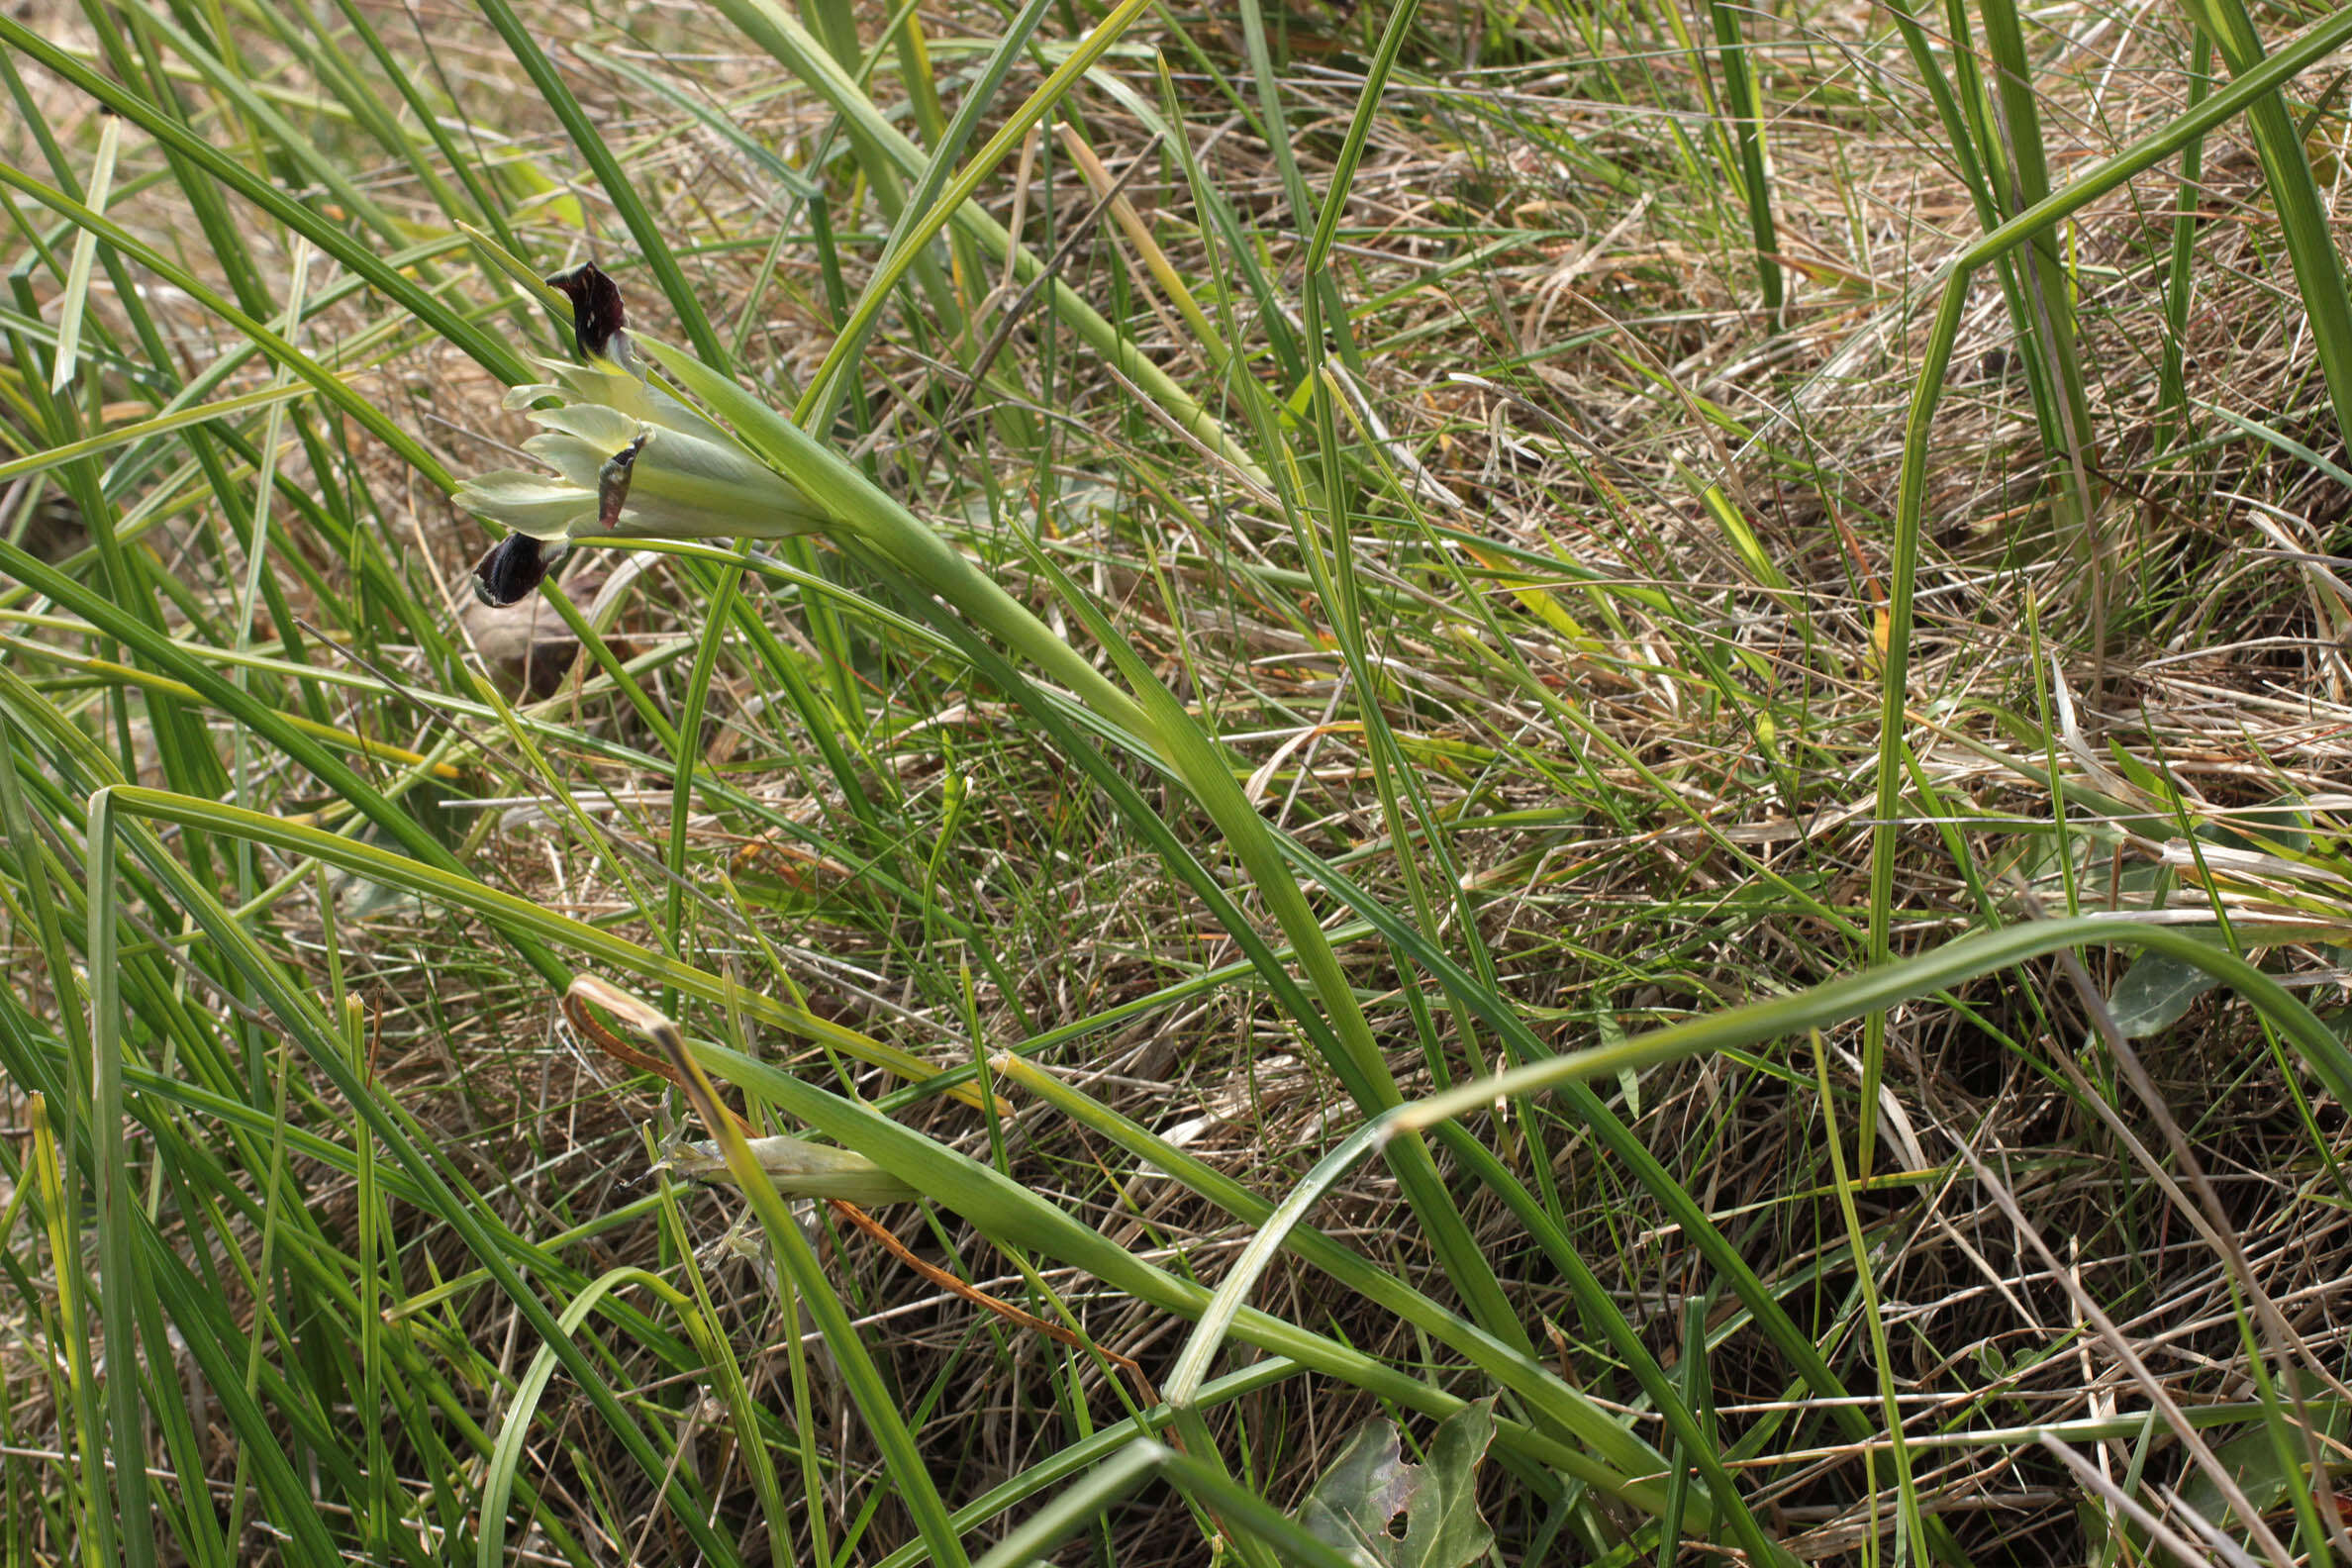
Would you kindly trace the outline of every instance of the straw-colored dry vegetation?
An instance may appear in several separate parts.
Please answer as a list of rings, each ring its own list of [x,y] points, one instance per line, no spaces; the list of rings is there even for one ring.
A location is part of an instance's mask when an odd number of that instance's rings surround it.
[[[2273,1561],[2352,1552],[2330,1482],[2348,1400],[2342,1009],[2352,495],[2316,286],[2276,181],[2297,178],[2333,214],[2351,155],[2338,55],[2289,83],[2290,156],[2268,174],[2239,116],[1975,274],[1910,493],[1903,465],[1931,321],[1961,250],[2039,192],[2016,149],[2039,145],[2055,189],[2189,112],[2203,8],[1946,6],[1916,55],[1879,7],[1421,6],[1387,53],[1388,6],[1143,12],[973,194],[1065,287],[1033,289],[972,231],[950,227],[889,297],[819,433],[1126,692],[1162,682],[1183,712],[1115,713],[931,580],[840,535],[675,553],[585,547],[559,581],[610,650],[586,657],[550,598],[489,611],[467,580],[495,534],[445,495],[533,434],[503,392],[567,334],[456,227],[484,229],[539,272],[593,258],[621,282],[632,323],[793,412],[871,278],[913,178],[755,31],[764,3],[522,11],[576,124],[493,25],[504,5],[93,9],[35,0],[3,24],[9,282],[0,358],[0,1562],[473,1562],[501,1497],[511,1562],[905,1563],[949,1554],[924,1514],[943,1501],[971,1560],[1151,1428],[1188,1457],[1096,1496],[1038,1555],[1071,1565],[1308,1560],[1236,1497],[1289,1514],[1369,1416],[1424,1443],[1455,1400],[1503,1395],[1478,1489],[1498,1561]],[[711,1131],[675,1088],[600,1049],[556,1005],[575,967],[976,1163],[915,1167],[861,1144],[926,1197],[875,1212],[918,1257],[1083,1337],[1068,1346],[922,1276],[822,1203],[792,1209],[868,1360],[853,1355],[736,1189],[660,1178],[655,1155]],[[1202,1307],[1277,1204],[1387,1100],[1710,1019],[1721,1033],[1461,1111],[1417,1188],[1405,1139],[1351,1167],[1305,1215],[1429,1314],[1282,1253],[1248,1299],[1330,1348],[1301,1369],[1245,1320],[1192,1417],[1158,1404]],[[809,4],[811,31],[867,51],[866,100],[929,155],[989,67],[1010,11]],[[2157,914],[2276,980],[2198,990],[2193,962],[2117,939],[2013,948],[1855,997],[1818,987],[2048,917]],[[992,87],[958,169],[1106,13],[1056,5]],[[2022,40],[2038,124],[2005,103],[1962,147],[1926,84],[1982,104],[2003,30]],[[532,1384],[547,1323],[623,1268],[561,1368]],[[1742,177],[1739,60],[1756,73],[1765,188]],[[103,243],[77,267],[74,205],[111,158]],[[2292,4],[2251,13],[2274,52],[2325,19]],[[1317,287],[1304,270],[1339,164],[1352,167]],[[958,1073],[927,1085],[859,1058],[868,1041]],[[1156,381],[1085,337],[1071,303],[1092,307]],[[1306,928],[1264,879],[1292,843]],[[1900,733],[1883,722],[1890,653],[1907,657]],[[1147,1289],[1070,1235],[1168,1271]],[[342,379],[343,404],[299,380],[295,351]],[[1596,1449],[1581,1408],[1653,1459]],[[173,116],[230,173],[157,138]],[[212,418],[142,434],[182,396]]]

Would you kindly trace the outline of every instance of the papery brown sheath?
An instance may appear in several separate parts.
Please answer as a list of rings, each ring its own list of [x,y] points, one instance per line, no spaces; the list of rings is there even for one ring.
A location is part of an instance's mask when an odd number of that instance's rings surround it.
[[[598,499],[598,526],[602,533],[618,532],[622,512],[626,504],[635,462],[646,445],[647,436],[640,433],[629,445],[606,460],[599,472]]]

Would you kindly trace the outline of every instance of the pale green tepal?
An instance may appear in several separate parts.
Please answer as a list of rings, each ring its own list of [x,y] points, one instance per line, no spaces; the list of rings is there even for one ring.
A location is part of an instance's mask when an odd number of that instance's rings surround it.
[[[553,365],[562,383],[524,386],[509,394],[509,407],[522,407],[542,432],[523,447],[557,472],[557,479],[521,470],[499,470],[466,480],[457,493],[457,502],[478,515],[547,542],[593,531],[627,537],[705,538],[743,535],[770,537],[810,531],[827,521],[800,490],[743,451],[732,439],[668,396],[653,392],[625,371]],[[601,526],[604,469],[618,459],[629,465],[629,485],[613,527]],[[547,409],[529,406],[550,395],[570,395],[575,401]]]
[[[460,507],[512,531],[475,568],[476,595],[493,606],[511,605],[535,589],[570,539],[592,537],[679,539],[777,538],[820,530],[831,518],[805,492],[755,457],[723,429],[648,381],[622,328],[623,311],[617,286],[591,264],[547,280],[573,297],[579,364],[539,360],[554,379],[514,388],[506,400],[542,429],[523,448],[554,471],[553,476],[517,469],[497,470],[465,480],[453,496]]]

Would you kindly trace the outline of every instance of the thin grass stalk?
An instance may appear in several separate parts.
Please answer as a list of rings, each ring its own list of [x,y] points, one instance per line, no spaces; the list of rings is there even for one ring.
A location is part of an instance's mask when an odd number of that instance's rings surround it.
[[[2026,922],[1959,937],[1923,955],[1823,983],[1805,991],[1674,1025],[1619,1042],[1556,1056],[1424,1098],[1392,1115],[1398,1126],[1422,1128],[1475,1111],[1502,1095],[1536,1092],[1672,1060],[1704,1050],[1718,1050],[1806,1033],[1935,993],[2052,952],[2109,943],[2159,953],[2191,964],[2236,992],[2282,1029],[2305,1065],[2332,1094],[2352,1093],[2352,1049],[2273,976],[2180,928],[2155,926],[2121,917],[2095,915]],[[2286,928],[2265,933],[2275,939],[2311,935],[2310,928]]]
[[[2073,299],[2074,288],[2052,232],[2045,228],[2025,247],[2020,273],[2035,330],[2027,342],[2042,355],[2058,421],[2059,452],[2069,464],[2076,527],[2089,532],[2097,526],[2089,475],[2097,465],[2089,396],[2080,356]],[[2010,213],[2025,210],[2050,195],[2050,182],[2038,103],[2033,91],[2022,28],[2012,0],[1981,0],[1980,9],[1993,65],[1992,122],[2000,143],[1989,162],[2006,173],[2009,188],[1996,194]],[[2098,539],[2087,533],[2085,541],[2091,561],[2094,620],[2105,630]]]
[[[2344,1543],[2340,1512],[2332,1491],[2324,1492],[2336,1523],[2333,1531],[2322,1521],[2310,1479],[2327,1475],[2329,1461],[2323,1449],[2324,1427],[2314,1422],[2305,1403],[2290,1391],[2284,1394],[2269,1363],[2269,1349],[2260,1340],[2236,1277],[2229,1280],[2229,1308],[2237,1326],[2249,1376],[2264,1412],[2263,1428],[2269,1440],[2269,1450],[2281,1474],[2297,1524],[2298,1540],[2307,1561],[2322,1561],[2329,1555],[2328,1543]]]
[[[1242,0],[1239,8],[1244,55],[1248,63],[1257,104],[1256,129],[1266,145],[1289,203],[1295,232],[1311,236],[1321,231],[1323,220],[1300,170],[1293,145],[1294,137],[1283,109],[1280,85],[1267,33],[1263,0]],[[1361,376],[1364,368],[1353,339],[1350,318],[1333,279],[1323,269],[1309,269],[1302,282],[1307,293],[1319,296],[1323,319],[1343,361],[1351,372]],[[1344,205],[1345,189],[1341,184],[1326,194],[1326,203]],[[1316,345],[1311,339],[1304,346],[1311,354]]]
[[[1008,26],[942,136],[894,225],[882,256],[854,306],[837,327],[833,343],[796,404],[795,422],[805,429],[830,430],[881,310],[916,259],[950,224],[954,211],[971,200],[979,185],[1061,99],[1140,12],[1143,0],[1131,0],[1097,27],[950,180],[949,172],[983,118],[993,109],[998,91],[1054,0],[1029,0]],[[961,331],[953,334],[967,355],[977,348]]]
[[[122,253],[175,288],[181,290],[296,375],[341,411],[355,420],[421,474],[445,489],[454,488],[454,479],[416,440],[341,379],[259,321],[247,315],[190,273],[105,218],[60,192],[0,162],[0,184],[14,189],[99,236],[108,248]],[[8,19],[0,14],[0,33],[4,33]],[[517,363],[518,378],[525,369]]]
[[[709,1280],[686,1231],[674,1184],[662,1181],[660,1199],[664,1233],[691,1288],[697,1345],[707,1359],[735,1424],[738,1449],[760,1506],[771,1522],[790,1519],[774,1460],[759,1418],[765,1413],[755,1404],[732,1344],[720,1327],[723,1321],[711,1294]],[[823,1563],[830,1554],[821,1491],[808,1496],[811,1511],[806,1517],[816,1560]],[[772,1526],[768,1531],[771,1568],[798,1568],[791,1530]],[[814,1475],[817,1447],[804,1436],[794,1442],[797,1454]],[[800,1334],[788,1335],[793,1360],[802,1363],[802,1375],[795,1387],[805,1392],[805,1355]],[[795,1301],[779,1302],[785,1323],[801,1322]],[[792,1429],[804,1434],[814,1429],[804,1419]],[[808,1415],[805,1404],[795,1414],[803,1419]]]
[[[703,357],[726,364],[725,347],[702,305],[699,292],[687,280],[663,227],[645,206],[633,181],[547,56],[507,0],[475,0],[479,10],[497,32],[596,176],[599,188],[619,213],[681,327]]]
[[[1706,1296],[1690,1296],[1684,1302],[1684,1333],[1677,1366],[1684,1405],[1698,1416],[1702,1428],[1702,1443],[1696,1452],[1688,1449],[1678,1433],[1668,1451],[1673,1465],[1669,1481],[1666,1510],[1659,1519],[1659,1568],[1673,1568],[1681,1555],[1689,1488],[1689,1468],[1698,1454],[1713,1451],[1716,1438],[1711,1405],[1713,1386],[1708,1359],[1707,1321],[1709,1301]]]
[[[1831,1166],[1832,1184],[1855,1271],[1855,1281],[1881,1391],[1882,1413],[1896,1484],[1900,1512],[1895,1560],[1899,1565],[1925,1551],[1925,1532],[1897,1391],[1897,1379],[1865,1231],[1854,1202],[1855,1180],[1849,1172],[1835,1119],[1835,1099],[1828,1076],[1828,1049],[1818,1029],[1812,1034],[1814,1072]],[[1876,1488],[1872,1489],[1874,1515]]]
[[[465,877],[465,872],[448,850],[406,812],[400,811],[330,751],[232,681],[226,680],[206,665],[180,655],[171,640],[104,597],[5,541],[0,541],[0,570],[38,590],[133,647],[162,670],[172,671],[214,705],[231,714],[307,770],[337,796],[354,806],[418,859],[452,876]],[[517,953],[553,983],[569,979],[561,964],[530,937],[517,941]]]
[[[1764,116],[1761,93],[1741,25],[1742,10],[1723,0],[1709,0],[1724,92],[1734,164],[1743,190],[1763,307],[1776,331],[1782,323],[1785,301],[1785,284],[1778,258],[1779,247],[1763,139]]]
[[[884,219],[894,226],[903,221],[909,206],[907,180],[921,178],[930,160],[914,141],[897,132],[895,123],[877,114],[871,122],[843,112],[840,123],[856,166]],[[811,61],[828,68],[861,101],[890,42],[887,31],[871,48],[862,48],[854,7],[845,0],[800,0]],[[939,319],[957,333],[962,325],[961,302],[938,257],[927,248],[913,262],[914,277]],[[778,3],[766,6],[771,17],[802,29]],[[877,131],[878,124],[905,144],[903,149]]]
[[[791,1277],[796,1295],[833,1353],[836,1371],[858,1409],[900,1496],[935,1563],[964,1568],[969,1560],[907,1422],[898,1414],[896,1400],[811,1246],[733,1120],[726,1114],[708,1077],[687,1049],[674,1025],[663,1019],[654,1033],[663,1054],[683,1077],[690,1101],[720,1145],[735,1185],[744,1193],[766,1233],[777,1264]]]
[[[1955,84],[1939,66],[1927,32],[1906,0],[1893,0],[1888,9],[1936,110],[1947,147],[1984,231],[1990,232],[2001,224],[2003,205],[1995,184],[2006,161],[1991,103],[1973,55],[1966,9],[1959,0],[1945,0]],[[2062,430],[2058,423],[2044,355],[2029,352],[2022,360],[2044,447],[2062,450]],[[2036,325],[2024,281],[2006,257],[1998,267],[2004,302],[2015,341],[2029,344],[2035,341]]]
[[[1313,1568],[1356,1568],[1356,1558],[1339,1552],[1270,1504],[1257,1493],[1233,1484],[1220,1468],[1187,1454],[1152,1442],[1147,1449],[1160,1469],[1195,1505],[1247,1533],[1234,1542],[1253,1541],[1278,1554],[1281,1561]]]
[[[60,1419],[60,1431],[77,1426],[81,1438],[75,1448],[79,1493],[64,1500],[68,1515],[79,1512],[81,1560],[91,1568],[106,1568],[115,1560],[115,1527],[105,1480],[105,1429],[89,1349],[89,1323],[81,1301],[84,1289],[77,1225],[64,1180],[69,1132],[61,1137],[52,1123],[46,1097],[35,1093],[27,1104],[36,1185],[51,1256],[57,1299],[56,1323],[66,1340],[70,1419]]]
[[[559,1364],[551,1341],[540,1345],[504,1405],[496,1444],[485,1467],[479,1497],[475,1560],[478,1568],[503,1568],[509,1560],[506,1543],[510,1503],[540,1399]],[[641,1288],[690,1324],[701,1347],[708,1349],[712,1338],[694,1301],[658,1275],[626,1264],[605,1272],[569,1302],[555,1322],[565,1334],[577,1331],[608,1295],[630,1285]],[[755,1441],[755,1426],[740,1433],[746,1443]]]
[[[368,1127],[376,1140],[398,1160],[425,1195],[427,1210],[456,1234],[539,1340],[549,1345],[641,1472],[668,1500],[678,1521],[700,1549],[722,1564],[736,1560],[729,1545],[705,1521],[709,1504],[678,1477],[621,1402],[588,1352],[563,1330],[536,1292],[517,1271],[469,1204],[460,1200],[438,1166],[349,1069],[327,1019],[241,924],[182,867],[143,820],[153,792],[116,785],[105,791],[117,813],[117,832],[174,901],[214,942],[252,989],[256,1001],[286,1029],[311,1062]]]
[[[354,1269],[358,1282],[357,1314],[363,1409],[380,1412],[390,1407],[387,1325],[382,1297],[385,1268],[384,1232],[389,1215],[380,1208],[374,1140],[363,1127],[354,1137],[356,1224]],[[365,1437],[365,1470],[369,1488],[363,1542],[379,1554],[388,1555],[394,1539],[396,1470],[385,1424],[373,1422]],[[341,1016],[352,1070],[364,1083],[372,1078],[365,1010],[357,994],[345,990],[331,892],[323,867],[320,880],[328,963],[328,995],[342,998]]]
[[[49,390],[60,393],[72,385],[80,347],[87,299],[96,257],[96,236],[86,228],[77,234],[57,309],[56,343]],[[93,212],[105,212],[121,141],[121,121],[112,117],[104,124],[84,199]]]
[[[74,441],[35,450],[0,463],[0,484],[30,476],[214,421],[226,421],[316,393],[316,386],[281,382],[209,402],[174,407],[149,418],[111,426]],[[94,238],[94,232],[85,230],[83,236]]]
[[[73,1437],[72,1457],[59,1465],[59,1509],[74,1527],[83,1563],[99,1568],[115,1561],[115,1525],[105,1471],[105,1407],[94,1375],[87,1278],[82,1261],[78,1128],[86,1120],[93,1060],[81,986],[73,963],[53,960],[47,966],[61,1028],[73,1032],[60,1073],[47,1083],[37,1077],[25,1081],[31,1140],[29,1188],[37,1199],[36,1223],[49,1249],[56,1306],[48,1327],[51,1343],[63,1339],[63,1369],[50,1379],[60,1438]],[[61,957],[73,951],[64,932],[70,909],[61,910],[52,891],[50,869],[18,778],[12,743],[7,766],[0,766],[0,825],[22,867],[20,880],[43,953]],[[69,876],[59,876],[58,891],[71,886]]]
[[[1101,1516],[1158,1468],[1158,1459],[1165,1450],[1144,1440],[1134,1440],[1087,1474],[1018,1525],[977,1561],[974,1568],[1020,1568],[1042,1559],[1089,1519]]]
[[[1381,698],[1383,684],[1367,659],[1345,500],[1350,490],[1346,445],[1339,440],[1338,409],[1345,402],[1324,359],[1323,314],[1325,297],[1337,298],[1337,277],[1329,272],[1329,258],[1350,186],[1381,98],[1418,10],[1415,0],[1403,0],[1391,13],[1360,92],[1306,252],[1305,272],[1311,283],[1304,300],[1313,404],[1323,470],[1322,497],[1332,544],[1327,570],[1321,550],[1308,548],[1303,555],[1326,606],[1357,693],[1380,805],[1394,845],[1408,844],[1406,802],[1436,856],[1436,876],[1455,891],[1456,914],[1467,914],[1454,866],[1435,828],[1434,812],[1387,721]],[[1438,939],[1439,920],[1414,855],[1400,852],[1395,860],[1421,928],[1433,941]],[[1407,985],[1404,994],[1437,1081],[1446,1081],[1445,1066],[1425,998],[1418,985]],[[1474,920],[1464,920],[1459,929],[1485,983],[1494,984],[1496,974]],[[1280,435],[1259,398],[1250,405],[1262,439],[1280,450]],[[1548,1188],[1549,1159],[1538,1158],[1554,1216],[1558,1207]],[[1476,1040],[1464,1031],[1464,1056],[1477,1059]],[[1521,1330],[1505,1316],[1507,1341]],[[1286,461],[1277,468],[1287,476],[1293,467]]]
[[[250,86],[246,69],[152,8],[142,6],[137,10],[140,30],[151,34],[252,128],[252,161],[290,163],[331,198],[334,204],[374,234],[380,244],[403,246],[409,238],[404,226],[357,182]],[[248,287],[259,279],[259,269],[244,259],[231,269]],[[437,270],[429,265],[419,270],[427,286],[439,286]],[[159,89],[148,96],[161,106],[168,93]],[[397,142],[386,142],[387,151],[406,151]],[[257,302],[257,295],[243,293],[248,306]]]
[[[840,114],[853,135],[868,137],[901,170],[917,176],[929,165],[928,156],[887,119],[803,27],[773,0],[716,0],[720,10],[752,42],[768,51]],[[1249,458],[1220,423],[1116,327],[1059,278],[1045,282],[1046,300],[1061,322],[1187,431],[1247,472],[1256,472]],[[971,235],[988,253],[1013,265],[1017,280],[1027,285],[1043,275],[1045,262],[1014,242],[1008,231],[974,203],[953,206],[948,220]]]
[[[65,49],[0,13],[0,42],[34,60],[141,128],[214,181],[253,204],[294,234],[303,236],[486,368],[513,383],[527,379],[529,367],[503,343],[307,207],[245,168],[170,114],[89,66]],[[242,336],[256,337],[242,321],[236,323]],[[109,242],[121,246],[121,240],[107,234]]]
[[[708,695],[737,596],[742,568],[733,564],[719,569],[703,635],[685,690],[682,710],[677,724],[665,861],[668,876],[663,928],[668,948],[675,955],[683,956],[685,891],[687,886],[688,826],[693,802],[693,783],[698,764],[704,760],[702,736]],[[672,1006],[666,995],[662,1004],[665,1010]]]
[[[1247,1529],[1237,1530],[1218,1513],[1215,1503],[1198,1496],[1198,1490],[1208,1491],[1213,1498],[1255,1497],[1255,1493],[1236,1482],[1212,1431],[1198,1411],[1187,1401],[1167,1401],[1174,1415],[1170,1434],[1180,1451],[1197,1461],[1201,1487],[1186,1495],[1205,1542],[1214,1556],[1233,1555],[1243,1568],[1281,1568],[1263,1539]]]
[[[138,1289],[131,1157],[124,1131],[123,1056],[126,1046],[116,939],[115,841],[111,797],[103,790],[90,803],[85,860],[89,892],[84,951],[88,958],[92,1061],[90,1123],[96,1207],[101,1225],[100,1298],[109,1411],[107,1453],[111,1455],[120,1546],[131,1568],[152,1568],[156,1555],[147,1475],[147,1445],[144,1406],[140,1398],[141,1358],[132,1303]]]
[[[1305,376],[1305,360],[1281,290],[1224,193],[1209,179],[1189,135],[1176,133],[1185,123],[1170,65],[1163,53],[1155,62],[1156,102],[1143,96],[1113,75],[1099,79],[1104,90],[1174,151],[1197,215],[1207,262],[1203,281],[1218,305],[1224,329],[1216,340],[1222,344],[1239,341],[1229,278],[1222,260],[1237,271],[1255,304],[1258,333],[1280,373],[1279,385],[1298,385]],[[1238,395],[1249,395],[1250,379],[1225,373]],[[1324,220],[1335,236],[1337,213]]]
[[[473,217],[513,248],[516,239],[507,222],[505,205],[485,181],[476,159],[464,156],[451,138],[440,108],[418,87],[415,67],[394,55],[363,7],[354,0],[335,0],[337,13],[375,62],[380,78],[397,93],[408,112],[408,122],[430,139],[441,161],[464,185]],[[379,141],[388,135],[399,138],[408,148],[414,149],[415,134],[405,134],[352,71],[350,89],[342,96],[357,112],[367,115],[363,102],[376,110],[369,118],[380,126]],[[436,196],[436,204],[443,214],[454,216],[458,207],[432,160],[412,153],[409,161]],[[316,54],[322,61],[341,62],[343,53],[323,37]],[[303,19],[323,36],[326,32],[323,16],[311,11]]]
[[[2151,446],[2154,454],[2168,454],[2174,443],[2176,420],[2185,439],[2192,418],[2184,371],[2188,321],[2195,285],[2193,271],[2204,153],[2204,137],[2190,139],[2181,151],[2181,175],[2176,200],[2167,274],[2165,305],[2166,335],[2159,370],[2160,421]],[[2188,107],[2195,112],[2211,90],[2212,39],[2208,31],[2194,28],[2188,89]]]

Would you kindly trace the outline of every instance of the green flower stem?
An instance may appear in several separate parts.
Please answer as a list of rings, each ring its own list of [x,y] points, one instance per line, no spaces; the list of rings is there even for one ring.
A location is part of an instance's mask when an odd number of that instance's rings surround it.
[[[1103,719],[1153,742],[1154,749],[1169,755],[1140,705],[939,536],[832,449],[723,374],[673,345],[638,338],[637,345],[734,428],[739,438],[857,539],[874,547],[922,585],[1066,688]]]

